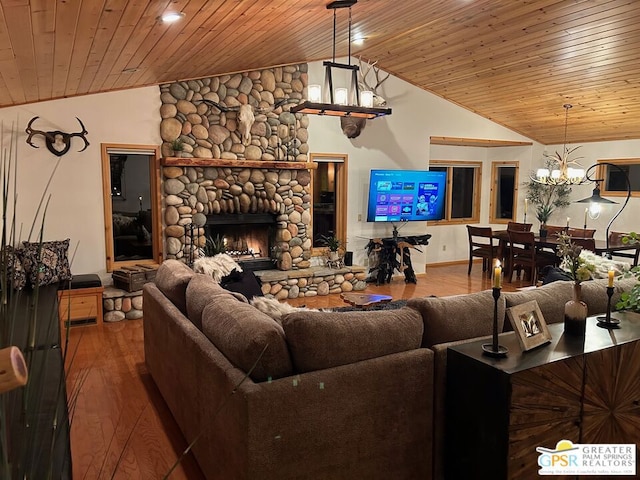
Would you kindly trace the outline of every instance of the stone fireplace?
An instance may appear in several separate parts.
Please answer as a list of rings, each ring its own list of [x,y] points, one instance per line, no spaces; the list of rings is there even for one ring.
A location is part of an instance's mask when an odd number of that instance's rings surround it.
[[[255,168],[222,166],[230,162],[222,160],[209,160],[205,163],[221,165],[204,167],[188,165],[194,163],[189,159],[171,158],[164,161],[165,165],[162,170],[166,257],[180,259],[195,255],[198,248],[205,245],[208,231],[220,232],[216,225],[227,223],[236,215],[236,225],[247,223],[247,230],[251,230],[251,215],[270,214],[274,219],[275,234],[272,239],[273,245],[263,245],[262,254],[271,255],[280,270],[308,268],[311,264],[311,240],[308,235],[310,220],[310,197],[309,189],[311,177],[308,169],[292,168]],[[289,162],[285,166],[300,167],[300,162]],[[194,225],[193,244],[190,235],[190,224]],[[215,218],[219,215],[225,220],[219,221]]]
[[[364,268],[349,267],[339,271],[311,266],[311,170],[315,165],[308,163],[308,120],[305,114],[291,114],[290,108],[304,98],[307,84],[307,64],[300,64],[168,84],[160,86],[162,154],[161,190],[164,230],[164,254],[166,258],[188,260],[198,257],[198,250],[205,245],[208,236],[222,233],[232,246],[270,256],[280,272],[272,270],[262,277],[263,293],[280,298],[292,298],[365,289]],[[256,227],[253,215],[273,218],[271,227]],[[182,152],[173,151],[176,143],[182,144]],[[266,239],[257,230],[266,231]],[[236,228],[229,233],[230,223]]]

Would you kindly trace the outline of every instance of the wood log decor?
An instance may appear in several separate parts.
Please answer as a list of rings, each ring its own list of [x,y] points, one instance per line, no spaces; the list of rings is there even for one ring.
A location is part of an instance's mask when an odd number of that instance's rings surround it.
[[[23,386],[27,383],[28,377],[27,368],[22,354],[19,348],[12,346],[0,350],[0,394],[10,391],[18,387]]]

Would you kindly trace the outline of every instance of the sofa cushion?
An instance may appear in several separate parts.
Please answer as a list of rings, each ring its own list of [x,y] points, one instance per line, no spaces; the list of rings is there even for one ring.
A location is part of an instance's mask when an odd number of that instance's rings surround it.
[[[566,302],[572,298],[572,281],[558,281],[544,285],[538,288],[530,289],[517,292],[511,292],[505,293],[506,307],[509,308],[515,306],[534,300],[537,302],[545,322],[548,324],[556,323],[564,321],[564,307]],[[511,323],[507,321],[505,325],[505,331],[512,331]]]
[[[183,314],[187,315],[186,304],[186,289],[195,272],[185,264],[177,260],[169,259],[163,262],[158,268],[155,279],[155,283],[158,288],[176,307],[180,309]]]
[[[294,367],[297,373],[301,373],[329,368],[409,350],[419,348],[423,331],[423,325],[420,315],[409,307],[396,310],[369,312],[295,312],[282,317],[282,322]]]
[[[202,331],[217,348],[226,356],[228,360],[238,368],[249,374],[250,378],[257,382],[280,378],[291,375],[293,370],[282,327],[269,317],[248,304],[239,301],[230,294],[214,295],[202,313]]]
[[[607,299],[606,288],[608,283],[608,279],[598,279],[582,283],[582,300],[587,304],[588,310],[588,315],[594,315],[606,313],[607,305]],[[630,291],[637,282],[635,277],[616,279],[614,282],[614,292],[611,300],[612,310],[615,310],[615,305],[620,299],[621,293]]]
[[[427,347],[441,343],[467,339],[491,334],[493,330],[493,321],[494,301],[491,289],[480,292],[469,294],[444,297],[427,297],[410,299],[407,305],[419,311],[424,321],[424,331],[422,346]],[[498,330],[502,331],[504,322],[505,310],[504,294],[498,298]]]
[[[241,294],[230,292],[220,286],[211,276],[202,274],[195,274],[189,283],[186,289],[186,308],[187,316],[194,324],[198,329],[202,330],[202,314],[204,309],[215,295],[227,295],[231,296],[237,300],[247,303],[247,299]]]

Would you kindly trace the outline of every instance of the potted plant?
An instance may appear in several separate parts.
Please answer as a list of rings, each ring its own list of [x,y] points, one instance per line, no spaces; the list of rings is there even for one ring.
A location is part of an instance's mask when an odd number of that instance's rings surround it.
[[[525,183],[527,190],[527,197],[529,201],[535,209],[535,215],[540,223],[540,237],[546,236],[546,226],[548,221],[555,210],[567,207],[570,203],[569,198],[572,189],[566,185],[549,185],[538,182],[532,178]],[[547,161],[547,168],[551,169],[551,161]]]
[[[218,234],[214,237],[207,236],[205,245],[203,249],[204,256],[211,257],[221,253],[226,253],[227,250],[226,247],[224,236]]]
[[[332,234],[328,235],[321,235],[320,237],[323,244],[328,248],[329,252],[328,257],[330,261],[334,261],[338,260],[339,256],[339,250],[342,246],[342,242],[339,238]]]
[[[179,137],[172,141],[171,146],[172,149],[174,153],[174,156],[179,157],[181,157],[184,149],[184,143]]]

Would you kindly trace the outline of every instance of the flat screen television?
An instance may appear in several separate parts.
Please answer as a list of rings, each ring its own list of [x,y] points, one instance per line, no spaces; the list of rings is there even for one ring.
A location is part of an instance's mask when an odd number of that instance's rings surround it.
[[[369,188],[367,215],[367,222],[394,222],[440,220],[444,218],[446,176],[446,172],[407,170],[371,170]]]

